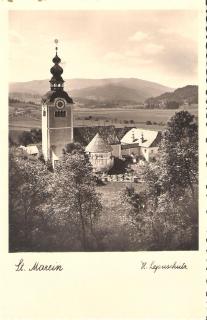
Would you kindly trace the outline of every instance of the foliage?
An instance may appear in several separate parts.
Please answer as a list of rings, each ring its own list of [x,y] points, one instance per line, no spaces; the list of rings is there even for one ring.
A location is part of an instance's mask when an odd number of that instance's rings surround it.
[[[15,148],[10,148],[9,167],[9,206],[10,218],[9,222],[10,226],[10,250],[27,250],[33,248],[33,236],[44,232],[45,222],[46,224],[47,213],[44,206],[47,201],[49,201],[50,195],[50,185],[51,175],[48,171],[46,166],[41,162],[37,160],[28,159],[27,155],[22,151]]]
[[[42,134],[41,129],[35,129],[35,128],[28,131],[23,131],[19,137],[19,143],[22,145],[27,146],[28,144],[37,143],[41,142],[42,140]]]
[[[66,153],[63,159],[52,174],[41,160],[28,158],[26,153],[20,149],[12,148],[10,152],[10,168],[9,172],[10,182],[10,250],[15,251],[50,250],[58,251],[69,250],[84,250],[95,249],[97,246],[95,227],[96,222],[101,210],[101,204],[98,195],[95,190],[95,183],[90,164],[85,156],[77,151],[70,154]]]
[[[54,177],[55,182],[54,185],[54,197],[52,201],[52,206],[55,212],[57,212],[61,218],[63,223],[67,223],[67,225],[73,225],[76,230],[76,235],[78,235],[78,239],[81,243],[80,250],[87,250],[97,244],[96,243],[95,224],[101,210],[101,205],[98,194],[96,193],[95,186],[95,181],[92,172],[91,165],[82,153],[78,153],[76,149],[76,152],[70,154],[66,153],[62,161],[57,166],[55,170]]]
[[[192,85],[187,85],[187,86],[180,88],[179,88],[172,92],[167,92],[159,96],[151,98],[148,98],[145,102],[147,108],[160,108],[164,109],[173,108],[173,109],[178,108],[180,104],[181,105],[186,102],[189,104],[196,103],[197,105],[198,101],[198,86]]]
[[[76,142],[74,143],[70,143],[65,146],[65,153],[77,154],[81,154],[84,155],[85,153],[84,154],[84,149],[82,145],[80,143]]]
[[[112,143],[119,143],[119,139],[118,135],[122,137],[123,137],[126,132],[129,129],[121,128],[115,128],[115,127],[111,125],[109,126],[105,126],[85,127],[78,127],[74,128],[74,131],[75,141],[81,144],[81,145],[86,146],[93,138],[98,132],[103,138],[103,139],[107,141],[109,144]]]
[[[197,126],[194,121],[194,117],[186,111],[181,111],[173,116],[169,121],[163,137],[159,152],[160,152],[160,157],[157,162],[146,165],[143,175],[146,187],[144,193],[136,193],[133,189],[124,191],[121,198],[131,222],[135,227],[135,232],[134,241],[140,244],[141,240],[142,247],[147,246],[148,249],[158,250],[187,249],[196,249],[198,242],[198,203],[197,199],[198,165],[198,147]]]
[[[170,192],[172,189],[172,196],[177,188],[180,188],[179,191],[185,193],[185,188],[190,188],[193,198],[194,196],[194,184],[197,184],[198,180],[198,132],[197,125],[194,120],[194,116],[186,111],[182,111],[175,114],[168,122],[167,127],[164,133],[160,148],[160,165],[161,169],[159,180],[163,187],[163,189]]]
[[[112,188],[113,184],[98,187],[89,162],[81,145],[77,143],[68,144],[65,149],[65,154],[53,172],[48,171],[48,165],[37,159],[29,159],[25,152],[12,146],[10,154],[10,221],[10,251],[67,251],[128,250],[190,250],[197,249],[198,241],[198,203],[197,199],[198,179],[198,141],[197,126],[192,115],[184,111],[177,113],[169,120],[161,143],[159,152],[160,156],[156,162],[146,164],[143,173],[143,183],[134,188],[127,184],[127,188],[119,193],[117,191],[117,185]],[[122,168],[123,163],[118,162],[118,169]],[[101,198],[97,189],[103,194]]]

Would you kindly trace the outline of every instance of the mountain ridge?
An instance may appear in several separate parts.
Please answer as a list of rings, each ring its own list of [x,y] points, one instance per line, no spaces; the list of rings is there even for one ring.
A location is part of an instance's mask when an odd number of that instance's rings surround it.
[[[180,88],[178,88],[172,92],[167,92],[156,97],[151,97],[144,102],[150,106],[155,105],[153,106],[157,106],[160,104],[167,104],[171,102],[175,102],[179,104],[187,103],[188,104],[197,104],[198,102],[198,86],[196,85],[188,85]]]
[[[125,92],[126,100],[136,102],[142,103],[148,98],[152,96],[157,96],[168,91],[172,91],[173,89],[163,85],[153,82],[136,78],[115,78],[93,79],[82,79],[78,78],[76,79],[69,79],[65,80],[65,90],[71,94],[73,98],[82,98],[87,99],[88,96],[93,96],[95,100],[123,100],[123,91]],[[30,80],[32,81],[20,82],[14,82],[9,84],[9,90],[10,94],[15,93],[23,93],[40,96],[46,93],[50,88],[49,84],[49,80]]]

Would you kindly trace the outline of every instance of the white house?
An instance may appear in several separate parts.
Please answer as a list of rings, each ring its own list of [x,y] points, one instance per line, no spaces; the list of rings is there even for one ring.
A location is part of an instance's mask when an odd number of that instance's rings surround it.
[[[20,146],[19,148],[23,150],[29,155],[36,157],[40,156],[39,155],[39,151],[36,145],[27,145],[29,146],[24,147],[26,146]]]
[[[121,140],[121,152],[122,156],[126,156],[127,155],[132,157],[133,158],[137,156],[143,156],[147,162],[157,158],[158,154],[158,146],[161,139],[161,132],[159,131],[146,130],[146,129],[133,128],[127,132]]]

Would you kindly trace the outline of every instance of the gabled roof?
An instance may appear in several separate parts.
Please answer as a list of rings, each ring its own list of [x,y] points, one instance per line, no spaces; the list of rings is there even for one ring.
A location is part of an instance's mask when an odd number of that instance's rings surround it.
[[[111,152],[112,151],[112,147],[109,145],[107,143],[99,134],[98,132],[95,136],[86,147],[85,150],[88,152],[96,153],[100,153]]]
[[[160,141],[161,139],[161,133],[158,131],[147,130],[145,129],[133,128],[127,132],[121,140],[121,144],[137,144],[142,147],[156,147]]]
[[[24,149],[27,153],[31,155],[36,154],[40,153],[39,152],[39,151],[36,145],[30,145],[26,147],[24,148],[26,149]]]

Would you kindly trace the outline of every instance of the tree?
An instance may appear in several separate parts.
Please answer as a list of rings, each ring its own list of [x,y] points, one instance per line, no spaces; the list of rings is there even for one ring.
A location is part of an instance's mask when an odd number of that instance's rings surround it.
[[[134,238],[149,249],[159,250],[186,249],[196,249],[198,242],[198,208],[197,193],[198,155],[197,126],[192,115],[186,111],[182,111],[177,113],[170,119],[164,132],[163,137],[159,151],[160,156],[157,162],[147,164],[143,173],[143,179],[145,182],[145,188],[144,193],[138,194],[133,190],[127,191],[122,199],[130,218],[129,222],[135,224],[135,231]]]
[[[179,102],[175,101],[167,101],[166,104],[166,109],[178,109],[179,107]]]
[[[22,145],[27,146],[29,144],[33,143],[33,140],[30,132],[28,131],[23,131],[19,137],[19,143]]]
[[[40,143],[42,140],[42,133],[41,129],[37,129],[33,128],[33,130],[32,128],[30,132],[31,134],[31,138],[33,143]]]
[[[32,242],[32,236],[34,232],[39,232],[39,230],[45,226],[47,216],[47,212],[45,210],[45,206],[51,195],[50,188],[51,174],[47,169],[47,168],[41,161],[37,160],[28,159],[27,155],[22,151],[15,148],[10,148],[9,167],[9,208],[10,240],[10,250],[14,251],[19,250],[31,250]],[[36,247],[39,245],[36,241]]]
[[[71,154],[75,154],[75,153],[84,155],[85,153],[85,151],[81,144],[77,142],[73,143],[70,143],[66,145],[65,149],[65,153]]]
[[[187,110],[178,112],[168,121],[166,130],[164,132],[159,151],[161,156],[159,162],[161,171],[159,181],[165,191],[172,191],[172,195],[174,194],[176,189],[180,187],[180,192],[185,193],[185,188],[190,188],[193,199],[195,194],[194,186],[198,181],[198,129],[193,116]]]
[[[101,210],[101,204],[99,196],[95,189],[95,181],[92,173],[92,169],[90,164],[86,157],[82,153],[78,153],[77,150],[73,153],[65,153],[63,160],[57,165],[54,175],[54,197],[51,205],[57,213],[65,219],[66,226],[72,224],[75,228],[75,232],[81,243],[82,248],[85,252],[94,246],[96,241],[95,224]]]
[[[19,137],[19,143],[25,146],[29,145],[27,144],[38,143],[42,141],[42,134],[41,129],[37,129],[33,128],[35,129],[31,129],[31,131],[23,131]]]
[[[127,187],[120,193],[121,204],[120,206],[122,211],[124,207],[126,217],[125,220],[125,228],[128,230],[130,242],[130,247],[134,250],[148,250],[152,248],[153,241],[152,232],[152,214],[148,206],[147,208],[148,203],[148,199],[146,197],[146,193],[145,191],[137,193],[133,187]]]

